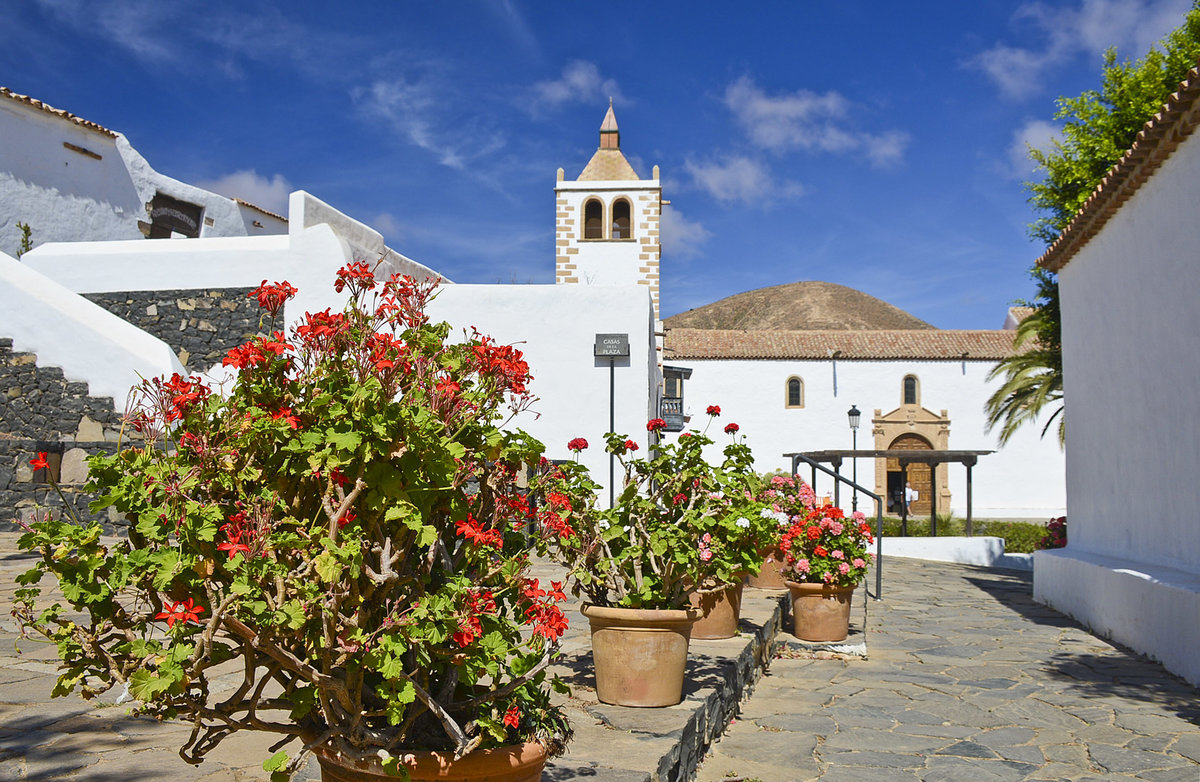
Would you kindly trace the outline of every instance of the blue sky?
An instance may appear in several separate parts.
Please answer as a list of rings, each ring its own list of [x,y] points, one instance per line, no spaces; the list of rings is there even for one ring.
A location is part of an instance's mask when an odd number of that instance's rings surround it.
[[[755,287],[818,279],[859,288],[942,328],[998,328],[1011,301],[1033,293],[1026,271],[1043,248],[1027,239],[1025,225],[1033,219],[1021,182],[1031,176],[1024,143],[1045,144],[1053,132],[1054,98],[1098,86],[1102,52],[1111,45],[1134,59],[1182,21],[1190,0],[1071,0],[1023,3],[985,0],[708,3],[460,1],[265,2],[106,0],[9,0],[0,34],[0,84],[124,133],[157,171],[283,212],[288,191],[302,188],[384,233],[390,246],[460,282],[548,283],[553,280],[555,171],[575,179],[597,146],[599,125],[612,96],[625,154],[643,178],[660,165],[665,199],[662,308],[664,317]]]

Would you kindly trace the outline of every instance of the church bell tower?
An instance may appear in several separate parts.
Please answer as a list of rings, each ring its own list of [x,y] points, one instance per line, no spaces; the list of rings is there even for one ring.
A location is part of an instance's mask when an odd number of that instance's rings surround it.
[[[620,135],[611,102],[600,129],[599,147],[576,181],[566,181],[563,168],[557,170],[556,197],[556,284],[631,285],[647,286],[653,303],[655,320],[659,320],[660,230],[663,201],[658,166],[654,166],[651,179],[641,180],[620,150]]]

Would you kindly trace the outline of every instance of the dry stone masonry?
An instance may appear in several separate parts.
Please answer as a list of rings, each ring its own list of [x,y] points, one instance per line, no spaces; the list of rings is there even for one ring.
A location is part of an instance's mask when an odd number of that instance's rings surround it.
[[[86,383],[67,381],[60,368],[38,366],[36,354],[13,351],[12,339],[0,338],[0,505],[28,522],[36,509],[59,508],[62,503],[42,472],[33,470],[28,462],[40,452],[46,451],[49,470],[80,517],[89,516],[87,506],[91,498],[81,490],[87,479],[86,457],[95,452],[115,452],[120,430],[120,417],[112,399],[91,397]],[[0,529],[15,529],[12,517],[0,518]]]

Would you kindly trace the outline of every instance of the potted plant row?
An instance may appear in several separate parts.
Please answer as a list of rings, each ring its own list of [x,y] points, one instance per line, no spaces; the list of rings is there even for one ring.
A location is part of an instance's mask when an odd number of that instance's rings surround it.
[[[537,780],[545,757],[561,751],[571,732],[560,708],[552,704],[547,669],[565,627],[562,584],[543,584],[528,576],[531,509],[517,474],[541,463],[542,445],[523,433],[500,427],[529,404],[529,369],[520,352],[476,332],[451,342],[449,325],[431,322],[424,311],[436,285],[400,276],[378,281],[368,264],[352,263],[338,271],[335,288],[350,295],[344,310],[308,313],[285,332],[276,329],[284,302],[297,292],[287,283],[264,284],[253,292],[271,323],[266,334],[230,350],[224,362],[238,372],[228,388],[214,389],[195,376],[149,379],[135,389],[125,428],[141,440],[90,462],[95,511],[112,506],[129,521],[125,537],[103,540],[100,525],[62,517],[33,524],[19,542],[41,558],[21,579],[14,612],[24,627],[55,642],[63,664],[55,695],[78,691],[87,699],[115,688],[144,714],[186,720],[194,727],[180,754],[195,764],[230,734],[247,729],[278,734],[280,749],[263,764],[274,780],[297,768],[307,751],[316,752],[327,780],[408,777],[427,780],[482,763],[487,780]],[[621,583],[627,603],[679,604],[683,569]],[[46,575],[57,578],[63,600],[47,607],[39,583]],[[584,581],[588,594],[616,583]]]
[[[581,611],[590,623],[598,700],[628,706],[665,706],[680,702],[688,649],[694,623],[702,617],[711,596],[726,595],[740,586],[744,573],[757,571],[760,561],[756,553],[775,521],[764,517],[756,494],[759,487],[749,447],[738,439],[736,423],[724,427],[733,440],[725,446],[723,462],[715,465],[705,460],[703,451],[714,442],[703,432],[686,432],[673,443],[658,442],[648,456],[638,457],[639,444],[624,434],[608,433],[604,447],[620,462],[624,479],[611,509],[597,506],[597,486],[577,459],[555,467],[546,478],[550,531],[542,535],[551,555],[567,568],[572,591],[585,600]],[[650,419],[646,428],[653,438],[666,426],[662,419]],[[581,437],[568,443],[576,455],[588,445]],[[710,423],[721,413],[716,406],[709,408]],[[736,614],[732,629],[717,631],[731,636],[736,630]]]

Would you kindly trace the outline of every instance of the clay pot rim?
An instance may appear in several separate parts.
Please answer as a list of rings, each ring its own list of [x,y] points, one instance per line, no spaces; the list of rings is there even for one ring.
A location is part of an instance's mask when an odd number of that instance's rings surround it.
[[[579,609],[580,613],[589,620],[614,621],[628,621],[666,623],[691,624],[698,620],[703,613],[696,608],[678,609],[645,609],[602,606],[587,603],[583,603]]]
[[[789,589],[796,589],[800,591],[836,593],[856,590],[860,584],[849,586],[836,586],[820,582],[798,582],[785,578],[784,582]]]
[[[532,766],[547,759],[547,750],[540,742],[533,741],[487,749],[478,749],[455,761],[453,751],[400,749],[398,756],[401,764],[411,771],[424,772],[451,768],[451,762],[456,772],[461,770],[470,773],[478,766],[494,767],[497,758],[508,756],[514,759],[508,767]],[[383,770],[380,761],[373,757],[363,762],[355,762],[330,751],[323,745],[316,745],[311,750],[321,759],[348,768],[379,773]]]

